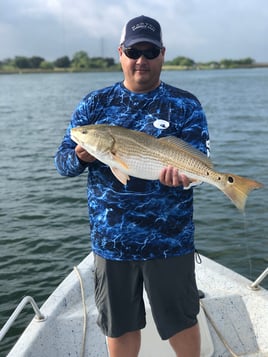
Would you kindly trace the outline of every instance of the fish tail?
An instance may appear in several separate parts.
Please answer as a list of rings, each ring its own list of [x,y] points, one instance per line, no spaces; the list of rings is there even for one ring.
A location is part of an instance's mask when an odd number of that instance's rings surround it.
[[[260,183],[251,179],[245,178],[237,175],[231,174],[226,174],[227,180],[227,182],[224,188],[221,188],[223,192],[227,195],[238,209],[243,212],[245,208],[246,201],[249,193],[253,190],[256,189],[263,187],[263,184]]]

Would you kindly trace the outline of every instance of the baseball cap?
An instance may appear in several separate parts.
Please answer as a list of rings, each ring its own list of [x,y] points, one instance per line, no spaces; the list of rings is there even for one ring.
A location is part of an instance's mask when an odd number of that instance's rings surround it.
[[[142,15],[143,16],[136,17],[127,22],[123,29],[120,41],[120,45],[124,45],[125,47],[129,47],[137,43],[143,42],[147,42],[151,43],[160,48],[163,46],[162,39],[162,33],[160,24],[152,18]]]

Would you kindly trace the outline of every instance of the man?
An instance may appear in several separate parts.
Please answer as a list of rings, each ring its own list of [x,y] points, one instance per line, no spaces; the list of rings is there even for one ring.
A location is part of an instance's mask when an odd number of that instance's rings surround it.
[[[163,83],[160,78],[165,52],[159,22],[143,15],[129,21],[124,27],[118,51],[124,76],[123,82],[90,93],[84,98],[75,111],[62,143],[57,151],[55,159],[56,166],[61,175],[76,176],[88,169],[88,201],[92,248],[95,258],[95,289],[96,303],[99,312],[98,323],[103,332],[107,337],[110,357],[137,357],[141,342],[140,331],[146,324],[142,294],[144,285],[147,292],[158,331],[162,339],[168,339],[177,356],[196,357],[200,355],[200,335],[196,317],[199,311],[199,301],[194,272],[194,249],[193,198],[192,188],[185,190],[189,183],[188,178],[172,167],[165,168],[159,174],[159,181],[150,181],[132,178],[124,187],[113,175],[108,167],[97,160],[70,139],[70,131],[72,127],[90,124],[104,124],[117,125],[148,133],[157,137],[173,135],[184,139],[203,152],[207,152],[208,133],[205,115],[197,98],[190,93]]]

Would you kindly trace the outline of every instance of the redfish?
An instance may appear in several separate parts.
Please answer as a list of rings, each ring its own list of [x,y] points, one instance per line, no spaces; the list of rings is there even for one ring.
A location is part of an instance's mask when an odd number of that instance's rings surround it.
[[[249,193],[254,189],[262,188],[262,184],[254,180],[229,173],[222,173],[214,170],[212,161],[204,154],[179,138],[171,136],[167,137],[159,138],[140,132],[122,127],[101,124],[78,127],[71,129],[71,136],[72,140],[81,146],[97,159],[109,166],[115,176],[122,184],[126,184],[131,176],[143,179],[152,180],[158,180],[160,172],[164,167],[171,166],[177,168],[180,173],[184,174],[193,182],[205,182],[217,187],[220,190],[230,199],[239,210],[244,211],[247,198]]]

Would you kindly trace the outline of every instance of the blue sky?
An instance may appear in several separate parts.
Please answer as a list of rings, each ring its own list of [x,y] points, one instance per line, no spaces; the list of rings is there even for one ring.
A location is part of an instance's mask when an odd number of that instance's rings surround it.
[[[67,55],[71,58],[76,51],[85,50],[91,57],[96,56],[114,57],[117,61],[117,48],[122,28],[125,22],[131,18],[142,14],[153,17],[159,21],[162,27],[164,43],[167,49],[166,59],[172,59],[178,56],[184,56],[203,62],[214,60],[218,61],[224,58],[238,59],[252,56],[257,62],[268,62],[268,46],[267,42],[268,26],[268,0],[129,0],[0,0],[0,60],[20,55],[29,57],[37,55],[41,56],[48,60],[54,60],[62,56]]]

